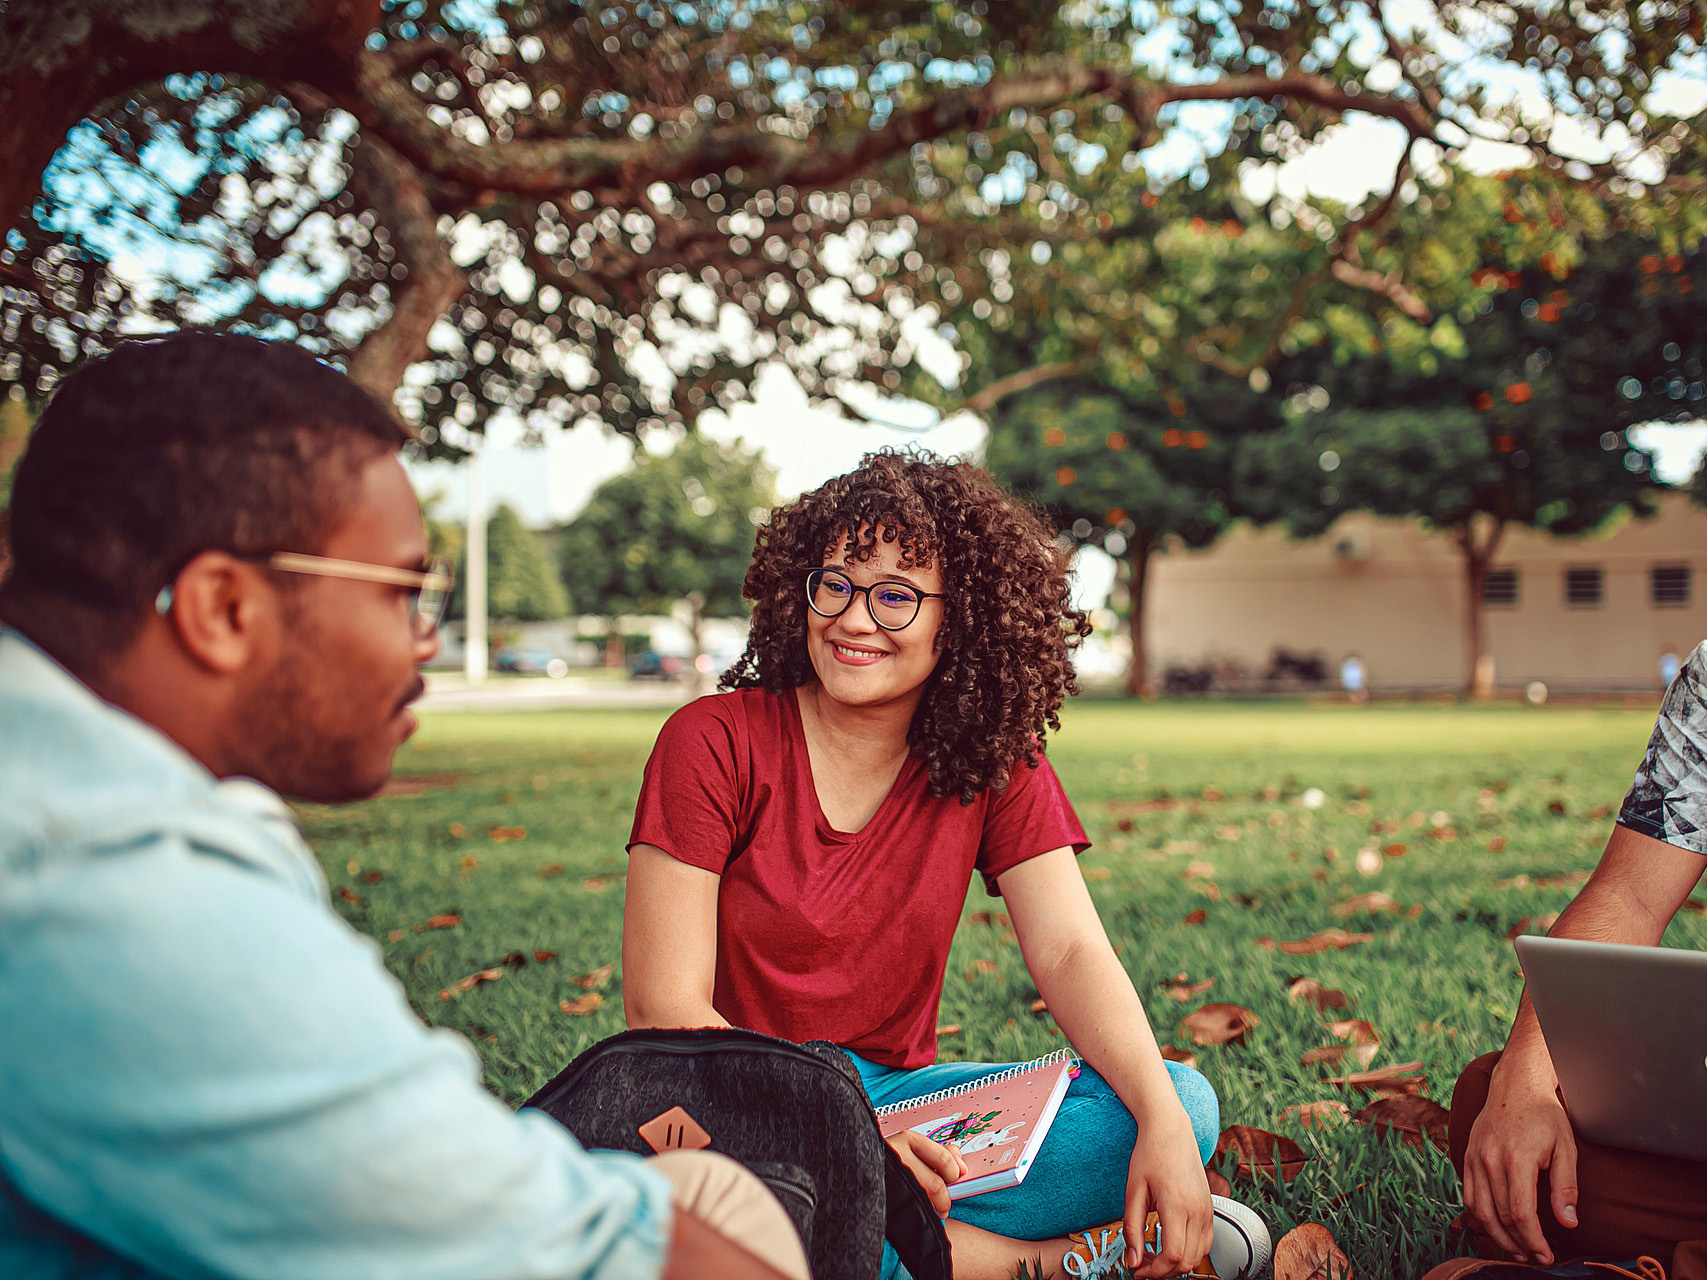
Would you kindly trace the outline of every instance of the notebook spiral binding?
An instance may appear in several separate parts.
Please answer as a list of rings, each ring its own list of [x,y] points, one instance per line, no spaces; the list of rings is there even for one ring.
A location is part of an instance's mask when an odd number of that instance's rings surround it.
[[[1078,1066],[1080,1060],[1069,1049],[1059,1049],[1039,1059],[1014,1065],[1002,1070],[965,1082],[961,1085],[876,1108],[876,1116],[881,1117],[923,1105],[951,1099],[984,1087],[996,1081],[1017,1076],[1038,1068],[1066,1063]]]

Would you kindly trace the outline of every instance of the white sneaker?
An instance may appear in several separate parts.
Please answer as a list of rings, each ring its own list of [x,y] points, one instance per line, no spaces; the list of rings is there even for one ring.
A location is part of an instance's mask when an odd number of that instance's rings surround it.
[[[1271,1256],[1271,1238],[1264,1222],[1251,1209],[1225,1197],[1211,1195],[1214,1218],[1210,1253],[1184,1275],[1192,1280],[1252,1280],[1268,1268]],[[1072,1280],[1110,1280],[1124,1274],[1125,1235],[1119,1223],[1069,1235],[1074,1245],[1063,1257],[1062,1268]],[[1154,1213],[1149,1220],[1144,1243],[1152,1251],[1160,1236]]]

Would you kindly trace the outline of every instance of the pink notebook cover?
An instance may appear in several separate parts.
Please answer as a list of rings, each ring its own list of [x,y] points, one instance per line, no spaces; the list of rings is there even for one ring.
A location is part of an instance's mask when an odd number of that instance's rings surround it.
[[[939,1142],[956,1144],[969,1168],[965,1177],[948,1187],[951,1200],[1018,1184],[1023,1180],[1060,1105],[1070,1079],[1078,1072],[1077,1060],[1065,1049],[1033,1062],[1021,1064],[959,1086],[904,1103],[877,1109],[880,1126],[885,1137],[911,1129]]]

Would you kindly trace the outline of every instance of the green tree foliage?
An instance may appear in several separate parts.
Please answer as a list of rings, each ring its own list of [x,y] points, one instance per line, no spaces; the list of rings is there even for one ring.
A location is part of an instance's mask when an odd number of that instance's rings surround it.
[[[1707,394],[1707,252],[1668,252],[1650,238],[1625,232],[1604,241],[1573,266],[1547,253],[1525,266],[1512,266],[1496,254],[1475,270],[1471,287],[1492,289],[1465,328],[1461,354],[1385,351],[1335,364],[1319,348],[1292,365],[1286,429],[1241,442],[1236,479],[1244,511],[1259,519],[1284,521],[1299,536],[1320,533],[1347,509],[1416,518],[1455,537],[1465,568],[1469,692],[1490,695],[1494,676],[1486,657],[1481,600],[1484,581],[1506,530],[1517,525],[1563,535],[1591,531],[1619,512],[1651,513],[1656,488],[1650,455],[1630,442],[1625,430],[1638,422],[1699,416]]]
[[[562,574],[576,609],[614,619],[623,614],[668,612],[684,600],[690,607],[690,627],[696,652],[700,650],[699,623],[704,616],[739,617],[745,612],[741,588],[753,551],[756,525],[776,502],[773,474],[754,452],[689,434],[666,455],[637,450],[632,469],[601,484],[580,514],[563,528],[561,542]]]
[[[518,514],[507,504],[499,504],[492,513],[487,528],[489,611],[492,617],[513,621],[539,621],[565,617],[569,610],[569,597],[541,538],[524,526]]]
[[[1229,488],[1234,444],[1241,433],[1275,424],[1275,410],[1236,380],[1216,375],[1198,378],[1189,393],[1143,398],[1082,378],[1059,381],[1004,401],[994,412],[985,465],[1010,488],[1044,506],[1061,530],[1077,543],[1100,546],[1122,564],[1129,600],[1128,624],[1132,653],[1127,685],[1134,694],[1146,693],[1151,683],[1144,632],[1147,577],[1151,557],[1169,541],[1193,548],[1210,545],[1230,524],[1235,513]]]
[[[1146,360],[1260,369],[1298,323],[1320,318],[1333,293],[1419,316],[1408,257],[1384,237],[1428,159],[1449,169],[1471,136],[1504,138],[1561,180],[1610,194],[1640,170],[1650,193],[1682,202],[1701,187],[1703,119],[1672,120],[1649,101],[1656,81],[1700,53],[1700,7],[1677,0],[1630,6],[1419,4],[1417,29],[1392,28],[1374,0],[1310,0],[1293,6],[892,0],[884,4],[452,3],[448,0],[254,0],[234,24],[225,5],[187,0],[163,23],[150,6],[15,0],[0,15],[0,275],[0,380],[44,394],[65,364],[112,341],[134,310],[288,336],[328,354],[419,421],[430,449],[503,405],[543,427],[595,418],[620,431],[693,421],[702,409],[740,396],[757,363],[784,361],[813,395],[846,394],[862,381],[897,391],[914,372],[919,325],[967,326],[1037,302],[1069,311],[1056,336],[1011,370],[972,347],[956,396],[974,398],[1039,368],[1097,359],[1112,325],[1117,356],[1155,344]],[[1390,190],[1364,207],[1255,205],[1242,194],[1246,166],[1283,160],[1354,114],[1388,120],[1406,141]],[[1523,79],[1546,88],[1549,118],[1630,140],[1607,164],[1570,166],[1506,89]],[[138,298],[114,281],[112,258],[139,251],[167,271],[160,293]],[[1199,288],[1179,256],[1217,260],[1214,289]]]

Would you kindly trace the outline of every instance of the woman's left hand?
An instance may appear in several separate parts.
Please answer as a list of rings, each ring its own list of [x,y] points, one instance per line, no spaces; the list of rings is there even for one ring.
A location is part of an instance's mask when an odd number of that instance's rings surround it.
[[[1162,1120],[1140,1125],[1139,1142],[1130,1160],[1125,1213],[1127,1249],[1125,1261],[1135,1280],[1167,1280],[1193,1269],[1209,1252],[1212,1241],[1213,1216],[1208,1183],[1189,1118],[1181,1111]],[[1150,1213],[1156,1214],[1160,1222],[1159,1251],[1144,1253],[1144,1226]]]

